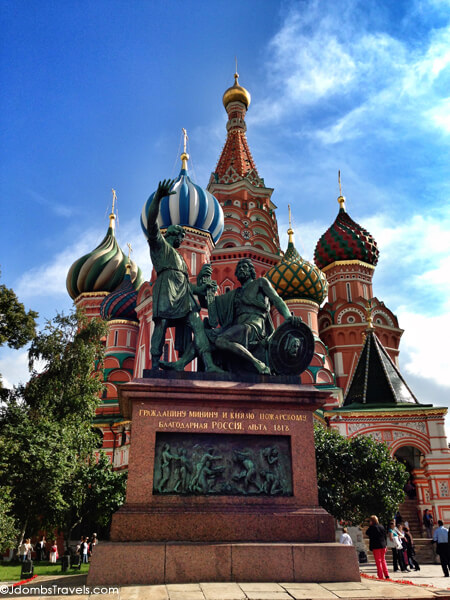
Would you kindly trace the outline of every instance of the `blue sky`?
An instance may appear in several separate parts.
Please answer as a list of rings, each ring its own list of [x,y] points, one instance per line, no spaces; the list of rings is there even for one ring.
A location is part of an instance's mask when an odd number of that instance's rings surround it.
[[[3,0],[0,6],[0,115],[2,134],[0,145],[1,260],[2,282],[14,288],[27,307],[38,310],[42,320],[72,306],[65,288],[65,276],[72,262],[97,245],[107,229],[112,187],[117,190],[119,215],[117,236],[122,249],[131,241],[135,258],[148,278],[151,268],[139,221],[140,209],[160,179],[178,175],[181,127],[188,129],[191,176],[204,187],[218,159],[226,135],[222,93],[232,84],[236,54],[241,83],[253,94],[247,118],[248,140],[260,174],[274,191],[282,245],[286,245],[287,205],[291,203],[297,248],[305,258],[312,259],[315,243],[337,216],[337,170],[341,172],[348,213],[376,237],[381,255],[374,279],[374,294],[396,313],[404,332],[400,357],[402,372],[421,402],[450,406],[450,317],[450,0],[332,0],[285,2],[270,0],[186,1],[139,0],[53,1]],[[26,379],[26,353],[1,350],[0,369],[8,383]]]

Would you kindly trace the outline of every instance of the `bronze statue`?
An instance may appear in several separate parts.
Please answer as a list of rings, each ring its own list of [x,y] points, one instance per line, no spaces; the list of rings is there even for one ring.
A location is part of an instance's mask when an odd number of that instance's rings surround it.
[[[211,281],[211,265],[204,265],[197,278],[197,292],[201,305],[208,308],[208,316],[206,333],[212,345],[217,351],[215,357],[231,370],[237,367],[239,371],[255,370],[262,374],[276,373],[287,366],[286,374],[298,374],[307,367],[312,357],[314,341],[312,334],[300,317],[292,316],[287,306],[266,278],[256,278],[256,272],[250,259],[244,258],[239,261],[236,267],[235,274],[242,286],[219,296],[214,296],[216,282]],[[285,319],[283,335],[278,336],[282,343],[273,343],[269,353],[269,343],[275,330],[270,314],[272,304]],[[185,367],[196,355],[195,347],[191,344],[177,361],[169,363],[161,361],[161,367],[182,371]],[[237,361],[226,362],[227,353],[237,357]],[[306,336],[308,343],[301,343]],[[222,327],[215,328],[218,322]]]
[[[170,190],[175,180],[163,180],[159,185],[148,210],[147,219],[148,240],[151,259],[157,274],[157,279],[153,286],[153,319],[155,325],[151,340],[152,369],[159,369],[167,327],[176,326],[177,350],[183,350],[189,345],[193,333],[193,342],[196,352],[202,358],[206,371],[221,372],[214,364],[211,355],[210,345],[205,333],[202,321],[199,315],[200,307],[194,296],[195,292],[206,296],[208,283],[199,288],[191,286],[187,266],[184,260],[177,251],[186,235],[182,226],[176,225],[169,226],[164,238],[161,233],[157,221],[161,200],[166,196],[173,194]]]

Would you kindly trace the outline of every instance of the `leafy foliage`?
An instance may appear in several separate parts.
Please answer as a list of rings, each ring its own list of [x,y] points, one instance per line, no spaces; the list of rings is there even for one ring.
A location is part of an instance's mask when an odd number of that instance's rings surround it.
[[[16,526],[15,519],[12,513],[12,503],[10,495],[10,489],[6,488],[2,488],[0,491],[0,552],[6,551],[9,547],[13,546],[18,533]]]
[[[22,347],[35,337],[36,333],[36,318],[39,316],[37,312],[30,310],[26,312],[24,305],[18,301],[17,297],[13,290],[8,288],[3,283],[0,287],[0,346],[6,344],[11,348],[18,349]],[[0,377],[0,388],[2,387],[1,376]]]
[[[391,519],[404,497],[403,489],[408,478],[408,474],[403,464],[391,458],[388,447],[365,436],[359,436],[352,438],[345,438],[336,431],[315,425],[316,460],[318,476],[319,504],[337,519],[344,520],[353,525],[360,525],[370,514],[376,514],[382,521]]]
[[[111,513],[123,499],[123,475],[114,473],[106,457],[101,457],[98,464],[94,453],[99,440],[92,428],[92,422],[103,386],[98,373],[93,372],[93,366],[101,364],[103,353],[101,339],[106,333],[106,324],[98,320],[88,320],[79,312],[67,316],[59,315],[52,321],[47,323],[45,329],[34,338],[29,353],[29,363],[32,376],[28,384],[8,392],[5,403],[0,412],[0,436],[3,445],[0,457],[0,488],[8,486],[13,502],[13,515],[23,537],[26,529],[29,535],[41,528],[52,529],[56,527],[71,531],[73,518],[79,520],[89,513],[100,521],[108,520]],[[44,368],[40,374],[36,369],[37,365]]]

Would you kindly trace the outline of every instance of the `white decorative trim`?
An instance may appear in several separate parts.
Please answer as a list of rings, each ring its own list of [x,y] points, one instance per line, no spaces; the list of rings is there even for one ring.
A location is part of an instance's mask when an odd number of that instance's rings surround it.
[[[339,313],[339,314],[337,318],[337,324],[341,324],[342,322],[342,318],[344,314],[351,312],[357,313],[361,318],[361,322],[364,323],[365,321],[365,317],[364,313],[360,310],[354,307],[349,307],[344,309]]]

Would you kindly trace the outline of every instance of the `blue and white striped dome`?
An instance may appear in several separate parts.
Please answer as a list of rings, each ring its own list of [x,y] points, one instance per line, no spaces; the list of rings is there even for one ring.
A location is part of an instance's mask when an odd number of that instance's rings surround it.
[[[158,218],[158,224],[160,228],[166,228],[171,225],[181,225],[209,232],[215,245],[218,241],[224,229],[224,216],[222,208],[216,198],[210,193],[191,181],[186,168],[182,168],[178,177],[170,189],[174,194],[163,198],[160,205],[160,210]],[[148,209],[154,197],[155,191],[148,199],[143,208],[141,216],[141,228],[148,239],[147,226]]]

